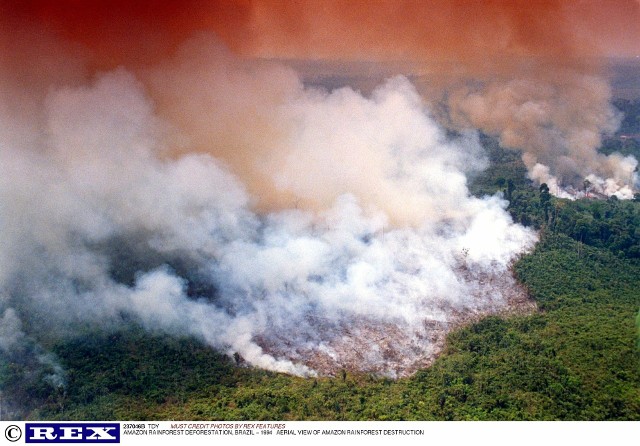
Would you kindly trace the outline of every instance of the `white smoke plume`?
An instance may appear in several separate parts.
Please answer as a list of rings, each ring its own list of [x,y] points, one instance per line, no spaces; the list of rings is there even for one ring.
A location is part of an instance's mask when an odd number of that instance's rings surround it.
[[[347,87],[331,92],[304,88],[293,71],[276,65],[237,60],[216,45],[194,42],[183,51],[200,51],[209,58],[186,57],[137,74],[122,68],[98,75],[89,82],[61,82],[33,95],[14,85],[0,107],[0,311],[0,349],[12,350],[28,330],[34,339],[73,335],[75,328],[83,324],[116,325],[125,314],[152,330],[193,335],[215,348],[240,355],[250,365],[299,375],[330,374],[344,368],[401,377],[430,362],[442,347],[445,332],[463,322],[528,303],[509,272],[512,262],[537,241],[534,232],[512,222],[500,197],[474,198],[467,192],[466,175],[485,166],[481,147],[472,132],[452,141],[434,121],[411,83],[401,76],[390,79],[367,97]],[[12,113],[10,105],[15,96],[29,97],[30,113]]]
[[[539,183],[548,183],[551,193],[560,197],[573,199],[584,196],[583,182],[588,179],[593,193],[627,199],[633,197],[633,190],[639,180],[634,170],[638,162],[632,157],[623,157],[618,154],[607,156],[600,154],[597,150],[601,145],[603,135],[611,135],[619,128],[620,115],[611,104],[611,93],[609,85],[603,78],[578,71],[566,69],[503,82],[480,83],[476,88],[467,85],[452,92],[447,99],[453,122],[459,125],[480,128],[490,134],[498,136],[503,147],[523,150],[523,160],[529,171],[529,177]]]

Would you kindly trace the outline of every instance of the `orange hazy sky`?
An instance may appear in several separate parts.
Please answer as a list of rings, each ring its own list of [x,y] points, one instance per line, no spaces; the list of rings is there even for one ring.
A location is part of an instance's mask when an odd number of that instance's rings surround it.
[[[35,29],[42,28],[87,47],[98,65],[110,65],[147,62],[163,56],[196,31],[211,30],[218,34],[234,52],[247,56],[288,58],[381,60],[413,60],[458,61],[472,65],[498,61],[511,57],[571,60],[588,56],[640,56],[640,0],[570,1],[546,0],[519,1],[451,0],[416,1],[388,0],[303,0],[299,1],[251,0],[222,1],[198,0],[135,1],[119,0],[1,0],[0,5],[4,34],[11,33],[13,27],[27,23]]]

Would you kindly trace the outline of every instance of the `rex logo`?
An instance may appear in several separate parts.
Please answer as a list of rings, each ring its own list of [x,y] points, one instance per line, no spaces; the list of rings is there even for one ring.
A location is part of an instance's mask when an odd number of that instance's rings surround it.
[[[25,428],[26,432],[25,439],[26,443],[120,443],[120,425],[117,423],[26,423]]]

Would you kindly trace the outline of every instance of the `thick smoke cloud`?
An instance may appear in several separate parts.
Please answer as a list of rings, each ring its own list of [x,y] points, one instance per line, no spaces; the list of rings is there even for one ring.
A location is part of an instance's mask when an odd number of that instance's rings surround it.
[[[200,38],[189,44],[217,57],[198,62],[206,68],[183,67],[190,56],[136,75],[122,68],[100,74],[88,82],[54,85],[44,94],[31,96],[37,106],[32,116],[14,115],[2,108],[0,211],[2,318],[2,347],[9,349],[19,343],[24,327],[39,327],[30,337],[70,336],[82,324],[115,325],[126,315],[152,330],[193,335],[221,350],[239,354],[251,365],[303,375],[334,372],[344,367],[396,376],[406,374],[429,362],[441,347],[446,330],[471,318],[528,303],[508,272],[512,261],[535,242],[534,233],[511,222],[500,198],[475,199],[467,193],[465,175],[485,165],[477,138],[470,134],[451,141],[429,115],[414,87],[403,77],[392,78],[367,97],[347,88],[331,92],[304,88],[293,72],[277,65],[239,61],[214,42]],[[294,201],[256,213],[255,204],[265,198],[246,192],[244,178],[250,186],[254,176],[271,185],[263,194],[289,193],[309,206]],[[195,98],[187,89],[178,106],[186,121],[175,120],[170,99],[186,85],[206,86],[195,109],[207,112],[208,121],[192,122],[187,105]],[[209,143],[219,158],[200,152]],[[217,88],[219,77],[227,76],[226,88]],[[162,90],[169,100],[153,102]],[[252,129],[252,115],[264,123]],[[277,128],[274,136],[264,132],[264,128]],[[368,347],[353,349],[366,338]],[[241,152],[223,153],[225,146]]]
[[[585,179],[589,180],[598,192],[629,199],[633,197],[633,187],[638,179],[634,172],[638,162],[632,157],[624,158],[617,154],[606,156],[596,152],[601,145],[603,135],[612,134],[618,129],[620,117],[610,103],[611,95],[609,86],[602,78],[571,72],[554,72],[552,81],[544,77],[519,79],[500,83],[492,82],[479,88],[461,87],[452,92],[447,99],[452,121],[459,125],[481,128],[488,133],[499,136],[502,147],[523,150],[523,160],[529,171],[529,176],[539,183],[548,183],[553,194],[571,198],[575,195],[564,190],[561,186],[581,188]]]
[[[342,194],[352,193],[364,200],[364,205],[374,205],[384,211],[396,222],[419,224],[430,214],[456,212],[453,204],[464,200],[467,193],[465,171],[476,171],[484,167],[478,143],[468,137],[464,144],[465,151],[455,150],[446,139],[444,133],[424,111],[423,102],[413,86],[400,76],[377,88],[368,99],[349,88],[329,92],[305,88],[292,70],[272,63],[240,61],[211,36],[201,36],[190,41],[176,57],[145,74],[162,115],[176,126],[175,140],[184,142],[189,150],[197,149],[224,160],[243,180],[262,207],[298,207],[321,209],[328,207]]]

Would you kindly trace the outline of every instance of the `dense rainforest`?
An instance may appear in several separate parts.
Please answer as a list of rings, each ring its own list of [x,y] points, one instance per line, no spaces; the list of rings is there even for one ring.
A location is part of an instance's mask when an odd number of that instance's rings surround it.
[[[514,265],[514,272],[538,307],[532,315],[491,316],[449,334],[444,352],[432,366],[410,377],[397,380],[345,371],[334,377],[301,378],[245,367],[191,338],[177,338],[145,331],[132,323],[116,331],[96,331],[87,327],[83,335],[48,346],[56,357],[50,368],[63,365],[65,385],[50,378],[55,371],[40,367],[36,373],[28,361],[3,356],[0,373],[3,396],[21,403],[20,409],[5,409],[4,417],[39,419],[66,419],[371,420],[640,420],[640,353],[638,331],[640,300],[640,196],[635,200],[566,200],[553,197],[544,186],[537,187],[528,181],[518,153],[503,150],[492,137],[481,138],[490,159],[490,167],[471,181],[470,189],[476,196],[501,192],[509,202],[508,209],[514,220],[539,229],[540,241],[533,252],[524,256]],[[615,135],[604,142],[602,152],[616,150],[639,156],[637,141]],[[637,133],[640,121],[625,117],[623,131]],[[638,102],[616,103],[628,117]]]

